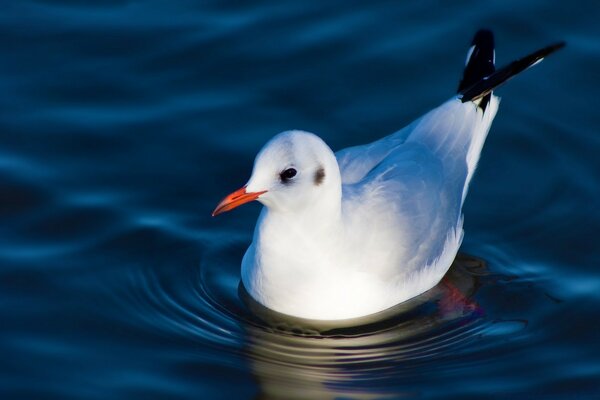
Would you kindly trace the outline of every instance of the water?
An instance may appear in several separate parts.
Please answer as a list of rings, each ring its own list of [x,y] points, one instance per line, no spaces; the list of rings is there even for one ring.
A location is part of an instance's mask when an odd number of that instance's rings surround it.
[[[8,399],[81,398],[91,399],[376,398],[600,398],[600,339],[597,324],[600,306],[600,253],[598,249],[600,178],[597,90],[600,84],[600,7],[593,0],[572,5],[535,1],[462,1],[442,6],[431,0],[405,6],[394,2],[261,2],[238,4],[234,2],[99,1],[95,2],[25,0],[4,4],[0,19],[0,318],[0,397]],[[295,127],[316,132],[335,149],[369,141],[398,129],[449,97],[455,90],[471,35],[482,25],[495,30],[499,65],[561,38],[569,47],[499,90],[503,100],[467,199],[464,253],[438,288],[407,304],[392,319],[363,327],[335,330],[289,325],[255,311],[238,293],[239,263],[250,238],[259,206],[247,206],[213,220],[209,215],[219,199],[246,181],[255,153],[274,133]]]

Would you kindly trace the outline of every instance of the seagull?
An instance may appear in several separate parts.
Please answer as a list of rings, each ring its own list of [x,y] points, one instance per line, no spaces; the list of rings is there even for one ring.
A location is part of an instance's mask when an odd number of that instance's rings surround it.
[[[281,133],[272,138],[256,156],[251,176],[246,185],[224,198],[212,213],[213,217],[256,199],[264,206],[257,221],[252,242],[242,260],[241,275],[243,286],[254,300],[271,310],[297,318],[315,320],[346,320],[378,313],[425,292],[439,283],[455,259],[463,238],[463,222],[462,207],[485,140],[499,105],[499,98],[492,93],[494,89],[565,45],[563,41],[543,48],[500,69],[495,69],[494,35],[488,30],[480,30],[474,36],[456,95],[399,131],[368,144],[343,149],[335,153],[321,138],[309,132],[294,130]]]

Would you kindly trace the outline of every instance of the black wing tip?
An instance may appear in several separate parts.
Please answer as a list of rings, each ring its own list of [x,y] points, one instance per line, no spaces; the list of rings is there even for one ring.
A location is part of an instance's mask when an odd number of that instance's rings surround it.
[[[473,45],[476,45],[480,43],[490,43],[490,41],[492,46],[493,46],[494,35],[492,30],[486,28],[482,28],[477,31],[474,36],[472,42]]]
[[[475,101],[490,94],[492,90],[501,85],[514,76],[540,62],[549,55],[566,46],[566,41],[559,41],[538,50],[524,57],[517,60],[487,76],[481,79],[477,82],[465,88],[459,89],[459,98],[463,103],[469,101]]]
[[[459,92],[494,72],[494,37],[492,31],[485,29],[478,30],[473,38],[471,47],[468,52],[463,75],[458,88]]]
[[[489,29],[484,28],[478,30],[473,37],[467,57],[463,74],[458,86],[458,93],[461,93],[478,82],[486,78],[495,72],[495,42],[493,32]],[[477,105],[484,111],[490,99],[488,95]]]
[[[557,42],[546,47],[552,49],[552,51],[555,51],[559,49],[564,48],[567,44],[567,42],[565,41],[561,41]]]
[[[565,47],[567,43],[565,42],[567,41],[560,41],[545,47],[539,50],[539,52],[544,54],[543,57],[544,57],[555,52],[556,51],[561,49]]]

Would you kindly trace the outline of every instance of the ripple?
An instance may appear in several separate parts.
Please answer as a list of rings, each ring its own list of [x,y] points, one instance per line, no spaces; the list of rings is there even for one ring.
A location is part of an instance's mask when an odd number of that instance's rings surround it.
[[[595,1],[580,3],[575,18],[566,18],[574,9],[540,1],[442,5],[433,1],[405,4],[390,2],[308,4],[288,2],[227,6],[222,3],[109,0],[92,6],[72,1],[26,0],[8,3],[0,17],[4,58],[0,66],[0,218],[0,310],[1,314],[0,347],[8,375],[2,381],[0,398],[259,398],[263,399],[436,397],[440,398],[529,397],[598,397],[599,341],[594,324],[599,310],[598,247],[598,116],[592,87],[597,87],[599,63]],[[371,141],[406,124],[453,94],[470,36],[482,21],[497,30],[499,64],[548,42],[566,38],[568,48],[498,91],[504,99],[491,131],[466,204],[464,251],[487,261],[461,257],[440,286],[374,320],[337,327],[290,319],[260,308],[239,291],[239,262],[250,239],[257,209],[252,206],[217,221],[209,219],[214,203],[244,181],[257,150],[276,132],[296,127],[316,132],[335,149]]]
[[[235,256],[237,249],[226,245],[204,253],[199,265],[169,267],[157,266],[139,269],[128,277],[130,289],[123,299],[137,323],[186,338],[223,352],[222,357],[243,355],[264,392],[277,398],[298,398],[314,396],[342,396],[346,393],[367,393],[370,382],[380,381],[379,388],[397,393],[399,384],[406,385],[424,370],[458,371],[474,359],[483,359],[482,353],[490,350],[489,343],[483,345],[482,337],[499,339],[499,343],[519,339],[519,333],[528,325],[518,321],[490,319],[476,300],[478,290],[493,281],[483,261],[467,256],[459,257],[444,280],[434,289],[391,310],[381,317],[364,319],[361,324],[342,327],[325,326],[280,315],[264,308],[245,296],[243,290],[238,294],[239,270]]]

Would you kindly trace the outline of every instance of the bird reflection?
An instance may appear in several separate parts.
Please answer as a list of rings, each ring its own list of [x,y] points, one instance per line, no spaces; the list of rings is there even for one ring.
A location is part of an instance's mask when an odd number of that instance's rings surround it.
[[[446,276],[436,287],[424,294],[384,312],[369,317],[333,323],[295,319],[270,311],[252,300],[241,288],[241,295],[256,317],[255,322],[247,325],[247,353],[253,373],[260,386],[259,399],[385,399],[419,396],[409,385],[420,368],[449,352],[454,344],[473,338],[479,330],[484,312],[473,299],[481,283],[481,277],[488,274],[483,261],[460,254]]]

